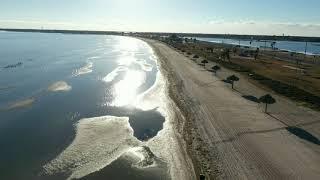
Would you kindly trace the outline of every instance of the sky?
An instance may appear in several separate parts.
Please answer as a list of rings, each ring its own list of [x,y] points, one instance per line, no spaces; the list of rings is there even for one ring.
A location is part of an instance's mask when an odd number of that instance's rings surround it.
[[[178,32],[201,33],[236,34],[292,35],[313,36],[320,36],[320,0],[207,0],[0,0],[0,28],[31,28],[92,30],[127,31],[160,32]]]

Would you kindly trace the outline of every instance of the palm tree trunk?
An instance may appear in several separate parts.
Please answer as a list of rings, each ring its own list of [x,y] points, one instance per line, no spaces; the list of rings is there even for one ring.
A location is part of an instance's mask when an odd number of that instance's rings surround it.
[[[265,113],[267,113],[267,105],[269,104],[265,103]]]
[[[234,89],[234,82],[230,83],[232,84],[232,89]]]

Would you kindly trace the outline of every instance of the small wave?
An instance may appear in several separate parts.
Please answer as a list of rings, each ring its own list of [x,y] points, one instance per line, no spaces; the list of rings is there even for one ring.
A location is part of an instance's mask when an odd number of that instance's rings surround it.
[[[73,88],[64,81],[59,81],[57,82],[56,82],[50,85],[47,90],[52,92],[63,91],[69,91]]]
[[[99,59],[102,57],[99,56],[93,56],[86,59],[91,60]]]
[[[128,117],[102,116],[104,117],[98,117],[83,119],[76,124],[76,136],[73,142],[56,158],[44,166],[45,175],[53,175],[59,173],[71,173],[69,179],[80,178],[97,171],[108,165],[119,157],[129,149],[133,147],[139,146],[141,142],[133,136],[133,130],[130,126]]]
[[[142,69],[145,71],[152,71],[153,67],[152,65],[145,63],[141,64],[140,64]]]
[[[166,114],[164,113],[163,113],[165,105],[165,99],[166,99],[164,90],[165,88],[165,80],[161,73],[158,70],[156,81],[148,90],[138,95],[138,96],[134,104],[134,106],[145,111],[151,110],[156,108],[164,115]]]
[[[87,61],[87,64],[79,69],[75,70],[73,73],[73,75],[74,77],[79,76],[85,74],[91,73],[93,71],[92,68],[93,67],[93,63],[89,61],[88,63]]]
[[[152,71],[153,67],[154,66],[146,62],[146,60],[142,59],[140,60],[136,60],[135,63],[140,66],[142,70],[147,71]]]

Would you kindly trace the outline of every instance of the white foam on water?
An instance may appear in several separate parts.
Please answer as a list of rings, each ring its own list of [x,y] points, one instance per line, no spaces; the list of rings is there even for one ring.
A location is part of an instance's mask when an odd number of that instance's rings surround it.
[[[156,81],[154,85],[144,93],[140,94],[135,104],[136,107],[145,111],[148,110],[156,109],[165,117],[165,121],[163,125],[163,129],[159,131],[157,135],[146,142],[145,146],[148,146],[155,155],[157,157],[161,159],[167,163],[172,180],[173,179],[192,179],[193,174],[192,161],[185,155],[187,154],[182,146],[181,142],[183,142],[178,139],[182,138],[177,128],[177,123],[176,113],[180,117],[179,110],[176,105],[169,97],[168,86],[168,82],[160,71],[158,71]],[[178,125],[179,126],[183,127],[183,123]]]
[[[152,87],[151,87],[146,91],[137,96],[135,103],[134,101],[134,106],[137,108],[142,110],[145,111],[151,110],[157,108],[164,116],[165,114],[165,109],[164,109],[166,101],[165,92],[164,94],[165,83],[164,78],[160,72],[161,71],[158,71],[156,80]]]
[[[74,140],[58,157],[47,164],[44,167],[45,172],[50,175],[63,172],[71,172],[69,179],[80,178],[105,167],[115,160],[131,148],[139,146],[141,142],[133,136],[133,130],[130,126],[128,117],[122,117],[104,116],[102,117],[89,118],[80,120],[76,125],[76,136]]]
[[[142,63],[144,64],[140,64],[142,69],[145,71],[152,71],[153,70],[153,66],[147,63]]]
[[[94,70],[92,70],[93,64],[90,60],[86,65],[74,71],[73,74],[74,77],[90,73]]]
[[[134,63],[138,64],[141,68],[143,71],[152,71],[153,67],[152,65],[147,63],[146,60],[142,59],[138,59],[140,60],[136,60]]]
[[[93,56],[86,59],[91,60],[99,59],[102,57],[99,56]]]
[[[105,76],[103,79],[104,82],[109,83],[113,81],[120,73],[121,72],[123,72],[127,70],[128,68],[121,66],[117,68]]]
[[[52,92],[65,91],[69,91],[73,88],[64,81],[58,81],[54,83],[49,86],[47,90]]]

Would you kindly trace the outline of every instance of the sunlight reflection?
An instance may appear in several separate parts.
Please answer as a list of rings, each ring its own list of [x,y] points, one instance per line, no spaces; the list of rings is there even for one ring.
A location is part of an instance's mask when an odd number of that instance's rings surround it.
[[[118,64],[120,65],[124,65],[128,66],[132,64],[134,62],[136,62],[136,57],[135,59],[134,54],[129,55],[131,56],[122,57],[118,60]]]
[[[137,91],[140,86],[145,83],[146,76],[145,72],[133,70],[128,70],[123,80],[120,81],[114,85],[113,91],[114,95],[114,99],[112,103],[110,104],[113,106],[123,106],[130,105],[134,102],[137,95]]]
[[[138,48],[139,44],[139,41],[137,39],[126,37],[121,37],[119,41],[119,47],[123,50],[132,52],[133,51],[137,51],[139,47]]]

